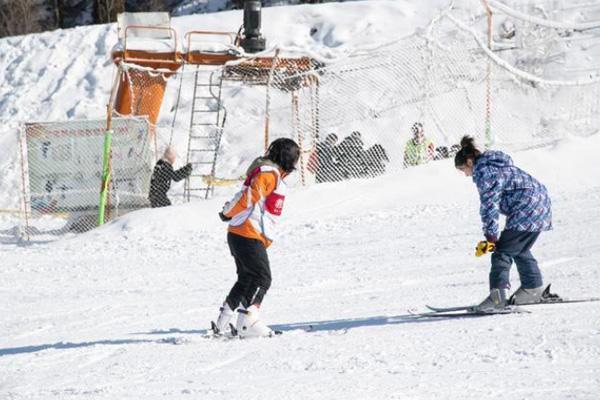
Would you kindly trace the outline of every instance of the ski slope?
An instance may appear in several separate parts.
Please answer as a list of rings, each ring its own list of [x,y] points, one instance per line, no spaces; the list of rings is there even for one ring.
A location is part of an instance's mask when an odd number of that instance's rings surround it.
[[[36,234],[28,244],[18,239],[15,219],[0,214],[0,399],[449,399],[597,400],[600,396],[600,302],[530,307],[532,313],[469,319],[414,320],[408,310],[425,311],[425,305],[460,305],[480,301],[486,296],[489,258],[474,258],[474,246],[481,237],[476,187],[447,160],[372,179],[292,188],[288,196],[279,238],[269,250],[274,282],[261,307],[264,319],[285,334],[275,338],[222,341],[203,337],[235,278],[235,267],[225,242],[226,227],[216,216],[227,196],[165,208],[136,211],[82,235]],[[115,26],[97,26],[0,40],[0,126],[0,207],[16,207],[19,179],[14,130],[20,120],[102,117],[112,69],[107,53],[116,39]],[[600,220],[600,134],[586,138],[572,137],[557,142],[555,146],[514,153],[515,163],[545,183],[552,197],[555,230],[542,234],[534,249],[546,281],[560,295],[573,298],[599,296]],[[273,8],[267,11],[278,21],[264,33],[278,42],[330,57],[422,28],[447,2],[413,2],[406,0]],[[181,17],[179,25],[201,23],[212,30],[239,23],[242,13],[230,12],[212,15]],[[307,32],[319,22],[328,34],[312,37]],[[513,289],[520,284],[513,269]]]
[[[224,224],[216,217],[224,198],[154,210],[137,211],[94,231],[54,242],[23,245],[4,243],[0,248],[2,263],[0,359],[0,398],[29,399],[68,398],[218,398],[354,399],[375,398],[422,399],[597,399],[600,392],[600,303],[536,306],[532,313],[469,319],[417,321],[408,317],[408,309],[424,310],[424,304],[442,305],[467,304],[485,297],[489,259],[473,257],[473,246],[480,237],[477,194],[473,183],[455,170],[451,162],[441,162],[373,180],[331,184],[295,189],[289,194],[280,238],[270,249],[274,283],[263,305],[264,319],[285,332],[280,338],[221,341],[202,337],[234,280],[235,267],[226,247]],[[564,297],[597,296],[600,277],[597,261],[600,254],[600,162],[588,157],[600,145],[600,137],[565,142],[554,148],[515,154],[515,161],[546,183],[553,198],[555,230],[543,235],[534,249],[546,279]],[[513,273],[513,288],[519,285]]]

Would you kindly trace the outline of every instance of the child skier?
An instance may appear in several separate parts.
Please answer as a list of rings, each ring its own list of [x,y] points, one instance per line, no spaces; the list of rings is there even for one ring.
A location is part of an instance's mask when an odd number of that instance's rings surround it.
[[[455,156],[455,167],[467,176],[471,176],[478,189],[481,203],[480,212],[485,240],[479,242],[476,248],[476,255],[480,256],[488,252],[493,252],[491,259],[491,270],[489,276],[490,295],[478,306],[479,310],[503,308],[508,304],[528,304],[542,302],[543,286],[542,276],[536,260],[530,251],[541,232],[552,229],[551,214],[551,201],[544,185],[528,174],[514,165],[510,156],[500,151],[489,151],[481,152],[476,148],[472,137],[464,136],[461,141],[461,148]],[[520,278],[521,286],[513,295],[509,302],[508,291],[510,287],[509,272],[514,259]],[[499,222],[500,213],[506,216],[505,229],[500,233]]]
[[[214,333],[218,334],[226,331],[237,308],[238,314],[236,330],[241,337],[262,336],[270,336],[274,332],[259,318],[259,308],[265,295],[271,284],[271,272],[266,248],[272,243],[274,226],[281,215],[285,197],[285,184],[282,180],[294,170],[300,156],[300,148],[292,139],[281,138],[272,142],[265,155],[254,160],[248,169],[246,179],[240,192],[229,202],[224,205],[223,211],[219,213],[222,220],[229,222],[227,241],[236,265],[237,279],[221,308],[217,321],[211,325]]]

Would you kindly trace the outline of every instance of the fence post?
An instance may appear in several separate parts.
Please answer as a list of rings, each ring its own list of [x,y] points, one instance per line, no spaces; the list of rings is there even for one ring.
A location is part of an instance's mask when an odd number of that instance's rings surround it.
[[[487,148],[493,143],[493,139],[491,131],[491,80],[492,68],[491,61],[488,57],[487,67],[486,86],[486,103],[485,126],[485,144]],[[488,34],[488,47],[491,52],[493,45],[493,14],[489,4],[488,0],[481,0],[487,14]]]

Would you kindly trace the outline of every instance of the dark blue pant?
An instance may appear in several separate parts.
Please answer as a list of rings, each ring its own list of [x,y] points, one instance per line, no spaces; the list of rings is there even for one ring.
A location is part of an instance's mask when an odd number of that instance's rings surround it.
[[[513,260],[517,267],[522,287],[528,289],[539,287],[543,284],[541,272],[535,259],[530,250],[533,245],[539,236],[540,232],[525,232],[506,230],[501,233],[495,250],[491,257],[491,270],[489,275],[490,289],[503,288],[510,288],[510,282],[509,275]]]

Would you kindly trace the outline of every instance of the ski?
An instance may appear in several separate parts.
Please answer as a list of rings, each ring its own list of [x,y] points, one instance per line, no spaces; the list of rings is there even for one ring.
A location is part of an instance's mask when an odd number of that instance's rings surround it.
[[[468,309],[461,308],[457,310],[445,311],[434,311],[422,313],[414,313],[409,310],[412,315],[418,318],[458,318],[479,317],[497,315],[529,313],[532,312],[519,306],[508,306],[501,309],[479,310],[472,307]]]
[[[544,291],[542,295],[542,301],[537,303],[532,303],[520,304],[520,306],[546,305],[553,304],[568,304],[572,303],[595,302],[600,301],[600,297],[578,298],[573,299],[563,298],[555,294],[550,293],[550,283]],[[425,306],[433,312],[441,313],[474,310],[477,305],[460,306],[450,307],[435,307],[427,305]],[[512,297],[509,301],[509,304],[511,304]]]
[[[475,309],[476,305],[465,306],[445,307],[435,307],[427,305],[426,306],[427,308],[433,312],[449,312],[462,311],[466,311],[471,309]]]
[[[230,330],[222,332],[218,329],[215,322],[211,320],[211,327],[203,336],[204,338],[211,339],[219,339],[224,340],[235,339],[239,339],[239,336],[237,336],[237,331],[233,325],[229,323]]]
[[[551,305],[554,304],[568,304],[575,303],[596,302],[600,301],[600,298],[590,297],[591,298],[569,299],[563,299],[547,301],[543,301],[538,303],[534,303],[520,304],[522,306]],[[466,311],[474,309],[476,305],[465,306],[447,307],[435,307],[427,305],[426,307],[433,312],[445,312]]]
[[[230,323],[229,326],[230,330],[225,332],[220,332],[216,326],[216,323],[213,321],[211,321],[211,329],[203,336],[207,338],[226,339],[246,339],[249,337],[243,338],[245,337],[239,335],[237,330],[234,325]],[[263,337],[273,337],[282,335],[284,331],[272,329],[270,335]]]

